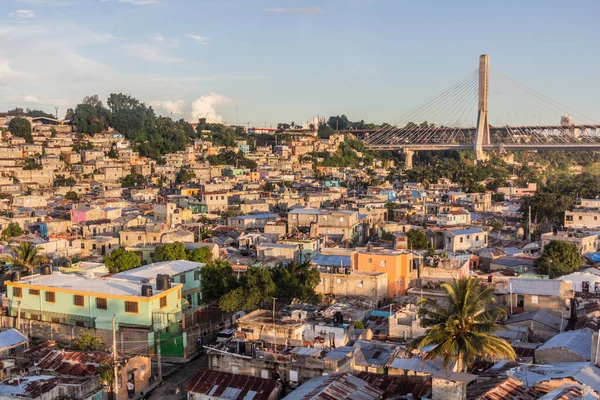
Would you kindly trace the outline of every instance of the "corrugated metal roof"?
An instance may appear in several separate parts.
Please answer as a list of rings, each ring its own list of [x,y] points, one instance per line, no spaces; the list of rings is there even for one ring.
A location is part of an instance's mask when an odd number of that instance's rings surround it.
[[[560,290],[562,281],[558,280],[536,279],[509,279],[509,290],[514,294],[540,295],[545,296],[560,296]]]
[[[268,400],[271,395],[274,391],[279,392],[279,384],[273,380],[235,374],[224,372],[210,371],[206,369],[199,369],[195,376],[189,382],[187,388],[187,392],[207,395],[234,400]]]
[[[350,267],[351,263],[351,257],[342,255],[326,255],[317,253],[311,258],[311,263],[321,266]]]
[[[591,346],[593,331],[589,329],[583,329],[579,330],[563,332],[554,336],[536,350],[536,353],[540,351],[556,348],[565,348],[583,357],[587,360],[591,360]]]
[[[0,333],[0,350],[6,350],[28,342],[28,338],[16,329],[9,329]]]
[[[340,400],[344,399],[359,400],[376,400],[382,397],[385,392],[361,379],[347,373],[342,374],[338,374],[313,378],[308,381],[284,398],[284,400]]]
[[[549,327],[555,329],[561,324],[561,318],[541,310],[540,310],[527,313],[514,315],[505,321],[505,324],[509,324],[531,320]]]

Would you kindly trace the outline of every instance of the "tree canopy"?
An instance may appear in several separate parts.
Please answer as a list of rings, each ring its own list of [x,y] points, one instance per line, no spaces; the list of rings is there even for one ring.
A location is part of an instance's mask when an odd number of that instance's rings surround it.
[[[205,265],[201,270],[201,275],[204,301],[208,303],[217,302],[223,311],[232,311],[243,310],[248,312],[269,305],[273,297],[278,298],[280,303],[289,304],[295,300],[313,303],[318,303],[321,299],[315,290],[320,280],[320,275],[318,271],[310,266],[310,262],[306,261],[302,263],[293,262],[286,265],[280,264],[274,268],[256,267],[249,267],[246,273],[242,275],[238,281],[229,263],[221,260],[215,260]]]
[[[25,139],[27,143],[33,143],[33,137],[31,132],[32,130],[31,123],[27,119],[19,117],[15,117],[10,120],[8,127],[9,132],[14,136],[21,137]]]
[[[24,234],[23,230],[18,223],[14,222],[16,223],[10,223],[2,232],[2,237],[7,238],[20,236]]]
[[[428,248],[429,243],[426,235],[424,231],[420,229],[412,229],[407,232],[408,246],[410,249],[419,250]]]
[[[212,259],[212,254],[209,248],[205,246],[191,250],[186,250],[187,258],[188,262],[189,261],[204,263],[209,263]]]
[[[553,279],[576,271],[581,267],[582,263],[581,256],[577,247],[574,243],[556,240],[552,240],[545,246],[541,257],[540,257],[535,260],[535,266],[538,267],[543,274],[548,274]]]
[[[103,262],[111,273],[115,273],[124,271],[139,267],[141,263],[140,259],[136,253],[132,251],[128,251],[122,248],[118,248],[113,251],[107,256],[103,258]]]
[[[427,359],[440,359],[445,367],[458,372],[464,372],[478,359],[483,359],[491,361],[506,360],[514,360],[516,356],[514,350],[508,342],[493,335],[501,328],[496,321],[505,314],[505,310],[498,306],[494,306],[494,288],[482,288],[479,279],[468,277],[442,284],[442,289],[447,293],[448,303],[443,305],[430,298],[421,298],[417,303],[421,320],[421,326],[427,330],[425,335],[417,339],[410,345],[414,348],[421,349],[428,346],[432,346],[425,357]]]
[[[185,247],[182,242],[175,242],[173,243],[164,244],[156,246],[156,247],[152,256],[152,261],[155,262],[169,261],[180,260],[187,260],[187,255]]]

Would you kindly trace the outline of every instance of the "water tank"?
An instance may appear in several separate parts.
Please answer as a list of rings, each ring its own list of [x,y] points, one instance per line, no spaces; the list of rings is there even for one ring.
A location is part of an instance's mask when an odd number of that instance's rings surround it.
[[[153,294],[153,290],[151,285],[142,285],[141,288],[141,295],[144,297],[151,297]]]
[[[334,313],[333,320],[334,325],[342,325],[343,323],[343,316],[342,312],[338,311]]]
[[[170,276],[165,274],[158,274],[156,280],[156,286],[157,290],[162,291],[170,289]]]
[[[40,272],[41,275],[51,275],[52,273],[52,268],[51,266],[47,264],[43,264],[41,267]]]
[[[11,280],[12,282],[16,282],[20,281],[20,272],[18,271],[13,271],[13,273],[11,275]]]

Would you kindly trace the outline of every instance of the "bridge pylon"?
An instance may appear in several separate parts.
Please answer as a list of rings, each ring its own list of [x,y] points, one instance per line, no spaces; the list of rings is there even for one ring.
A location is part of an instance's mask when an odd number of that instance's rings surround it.
[[[490,135],[488,115],[488,100],[489,78],[489,56],[486,54],[480,56],[479,61],[479,72],[478,95],[478,114],[474,148],[476,161],[484,161],[488,159],[488,154],[484,151],[483,146],[490,144]]]

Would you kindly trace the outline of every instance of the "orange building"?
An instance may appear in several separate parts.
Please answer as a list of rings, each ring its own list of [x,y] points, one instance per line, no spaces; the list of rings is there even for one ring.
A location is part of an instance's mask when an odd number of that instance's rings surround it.
[[[413,268],[413,253],[405,251],[385,250],[381,249],[368,251],[362,250],[353,253],[353,268],[359,271],[376,272],[387,272],[388,278],[388,289],[387,294],[389,298],[399,295],[405,295],[411,281],[417,278],[417,270]]]

